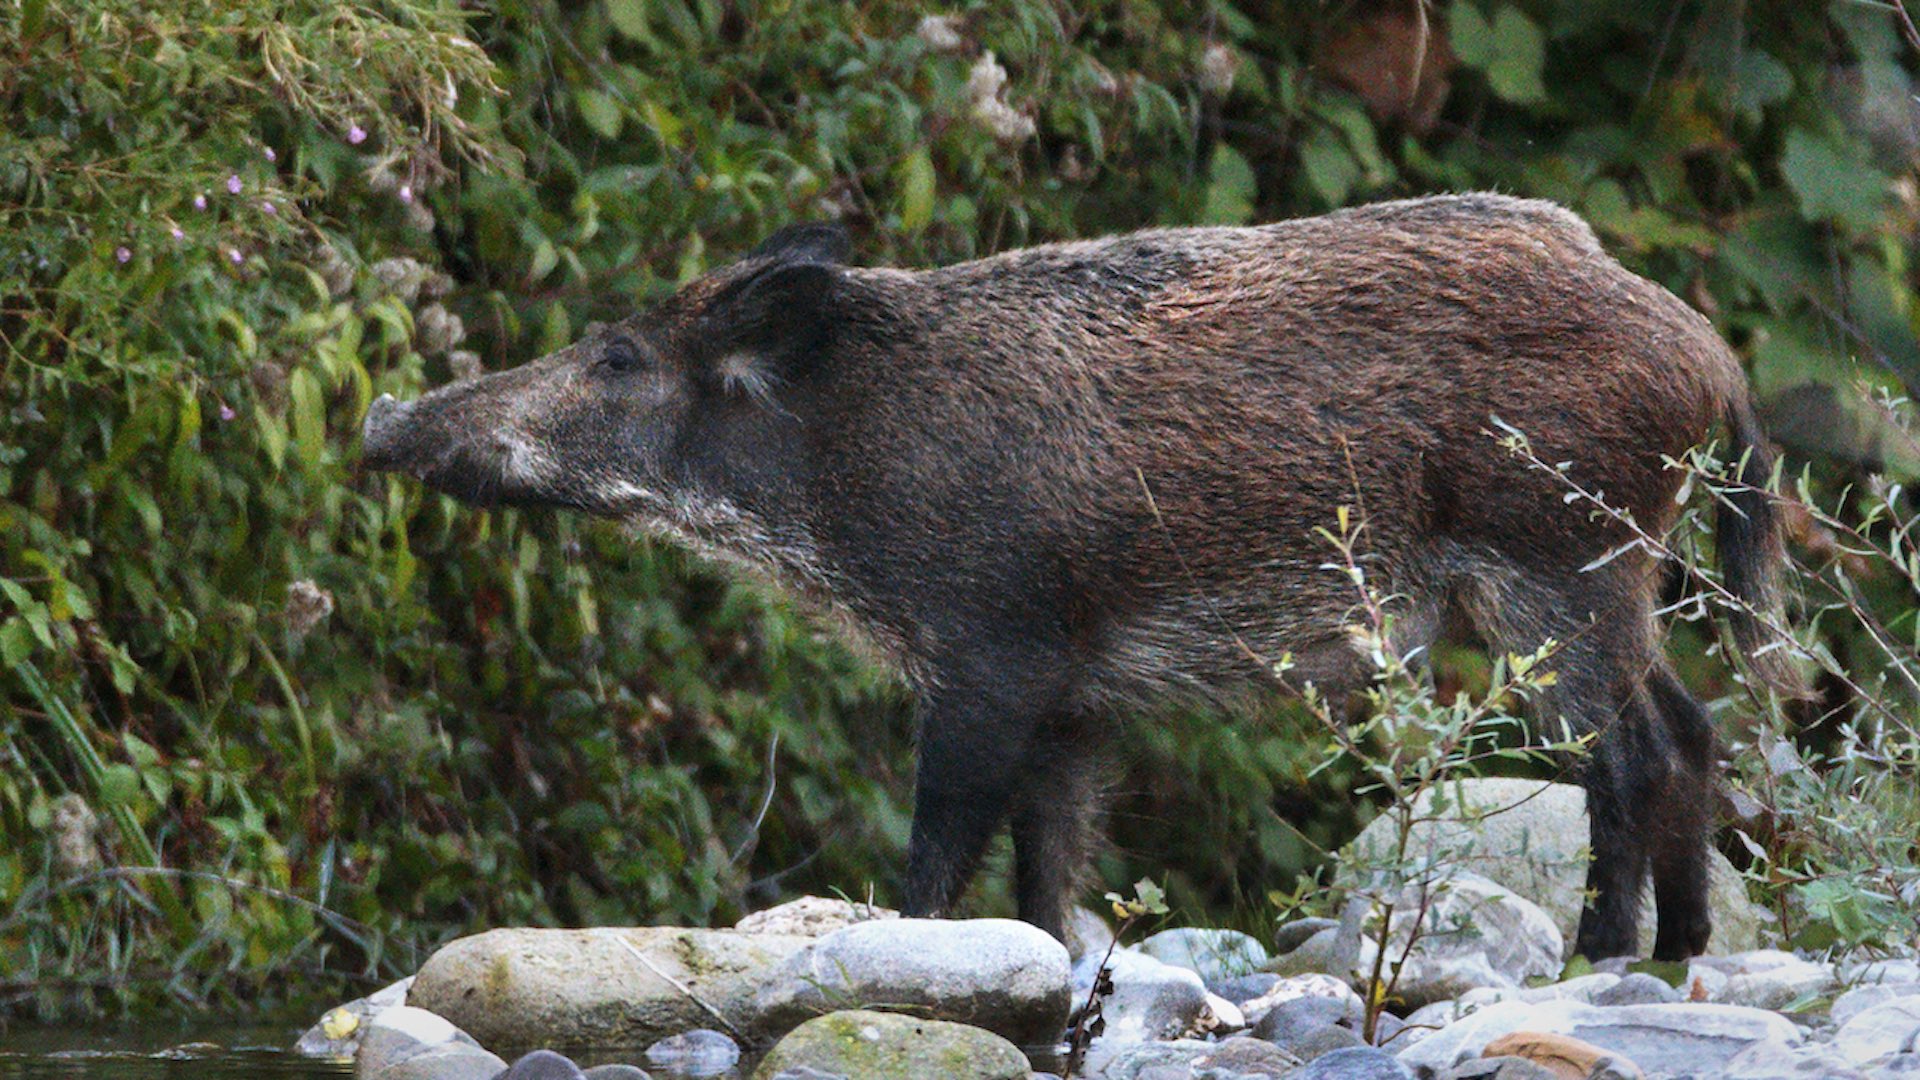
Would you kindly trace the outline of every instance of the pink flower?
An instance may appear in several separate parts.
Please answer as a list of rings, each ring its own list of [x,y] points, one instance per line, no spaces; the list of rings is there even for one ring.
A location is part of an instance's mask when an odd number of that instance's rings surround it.
[[[266,160],[271,163],[277,161],[277,155],[275,151],[272,147],[264,147],[263,153]]]
[[[218,410],[219,418],[224,422],[231,422],[237,415],[234,409],[225,403],[220,403]]]
[[[173,226],[170,230],[171,237],[177,241],[185,239],[184,231],[177,226]]]
[[[226,183],[226,187],[230,194],[236,195],[240,193],[243,185],[240,177],[236,174],[230,175]]]
[[[410,185],[404,184],[399,188],[398,195],[399,199],[404,203],[411,203],[413,200],[413,191]]]
[[[230,248],[228,253],[230,261],[237,265],[244,263],[244,257],[240,250],[236,248]]]
[[[363,142],[367,137],[367,132],[356,123],[350,126],[347,136],[349,143],[353,145],[357,145]]]
[[[205,210],[208,206],[206,195],[203,193],[195,196],[193,200],[194,207],[198,210]]]
[[[119,263],[124,264],[129,262],[132,257],[132,252],[127,246],[119,246],[114,253]]]
[[[261,205],[263,212],[272,215],[277,213],[275,205],[270,201],[263,201]]]

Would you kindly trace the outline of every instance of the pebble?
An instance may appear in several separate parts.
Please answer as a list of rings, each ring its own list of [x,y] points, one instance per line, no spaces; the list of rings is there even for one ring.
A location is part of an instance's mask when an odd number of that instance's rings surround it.
[[[362,1080],[491,1080],[506,1070],[506,1062],[483,1048],[468,1035],[442,1017],[422,1009],[401,1005],[382,1010],[367,1023],[355,1061],[355,1075]]]
[[[623,1063],[611,1063],[592,1067],[584,1071],[585,1080],[651,1080],[650,1074],[637,1066]]]
[[[1339,925],[1336,919],[1320,917],[1294,919],[1275,930],[1274,951],[1275,956],[1289,954],[1323,931],[1337,930]]]
[[[740,1047],[726,1034],[710,1029],[696,1029],[657,1041],[646,1049],[644,1056],[650,1065],[675,1071],[689,1077],[709,1077],[726,1073],[738,1063],[741,1055]]]
[[[1600,991],[1593,996],[1592,1003],[1601,1006],[1617,1006],[1670,1003],[1681,1001],[1683,996],[1680,990],[1654,975],[1643,972],[1631,972],[1621,977],[1613,986]]]
[[[1373,1047],[1352,1047],[1327,1053],[1306,1064],[1288,1076],[1285,1080],[1416,1080],[1416,1074],[1393,1055]]]
[[[1911,1051],[1920,1039],[1920,995],[1898,997],[1870,1007],[1852,1016],[1834,1035],[1832,1045],[1846,1060],[1856,1065],[1864,1065],[1882,1056]]]
[[[389,1007],[407,1004],[407,993],[414,980],[410,975],[363,998],[352,1001],[328,1011],[298,1040],[292,1051],[298,1055],[349,1061],[355,1057],[366,1024],[375,1015]]]
[[[1537,1063],[1521,1057],[1501,1056],[1475,1058],[1457,1065],[1449,1075],[1448,1080],[1566,1080],[1562,1075]]]
[[[530,1052],[517,1059],[498,1080],[584,1080],[584,1074],[577,1064],[570,1059],[553,1051],[544,1049]]]
[[[1562,1034],[1522,1031],[1508,1034],[1489,1042],[1481,1051],[1484,1057],[1518,1057],[1536,1063],[1563,1080],[1587,1080],[1604,1076],[1618,1077],[1622,1080],[1644,1080],[1639,1068],[1584,1040]]]

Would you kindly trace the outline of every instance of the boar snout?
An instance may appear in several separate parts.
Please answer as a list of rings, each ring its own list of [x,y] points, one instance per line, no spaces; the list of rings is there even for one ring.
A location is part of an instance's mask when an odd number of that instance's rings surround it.
[[[363,425],[362,463],[365,467],[375,470],[395,470],[404,468],[407,463],[403,458],[402,451],[405,441],[403,433],[407,426],[407,419],[414,406],[414,402],[400,402],[389,394],[382,394],[369,406]]]

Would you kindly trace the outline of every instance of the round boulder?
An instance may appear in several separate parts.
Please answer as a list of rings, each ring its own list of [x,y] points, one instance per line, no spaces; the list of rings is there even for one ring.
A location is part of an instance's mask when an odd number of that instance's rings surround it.
[[[756,1080],[768,1080],[782,1073],[810,1069],[820,1073],[872,1080],[926,1080],[937,1076],[946,1080],[1027,1080],[1031,1070],[1027,1059],[1014,1045],[988,1031],[961,1024],[872,1011],[848,1010],[817,1017],[793,1029],[774,1047],[755,1072]]]

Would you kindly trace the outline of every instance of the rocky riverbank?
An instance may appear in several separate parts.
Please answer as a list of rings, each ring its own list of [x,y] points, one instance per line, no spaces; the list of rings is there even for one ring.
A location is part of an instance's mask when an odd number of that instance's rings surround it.
[[[1578,790],[1488,779],[1461,790],[1508,809],[1474,822],[1473,858],[1453,870],[1403,968],[1391,1009],[1367,1024],[1359,974],[1373,968],[1369,942],[1332,919],[1282,925],[1270,943],[1230,930],[1179,927],[1119,947],[1098,915],[1082,912],[1069,949],[1029,925],[1004,919],[921,921],[840,900],[807,897],[748,918],[732,929],[497,930],[449,943],[413,979],[328,1013],[301,1042],[301,1052],[352,1060],[365,1080],[624,1080],[722,1076],[744,1080],[1030,1079],[1064,1067],[1063,1043],[1095,990],[1100,1022],[1077,1075],[1115,1080],[1631,1080],[1635,1078],[1920,1078],[1920,965],[1912,956],[1835,961],[1765,947],[1768,918],[1748,903],[1730,866],[1716,866],[1716,942],[1735,945],[1683,965],[1566,965],[1567,940],[1578,913],[1585,827]],[[537,1050],[510,1064],[492,1050],[554,1045],[584,1058],[620,1060],[585,1070],[558,1053]],[[1395,925],[1397,958],[1412,927]],[[1470,827],[1439,820],[1423,829]]]

